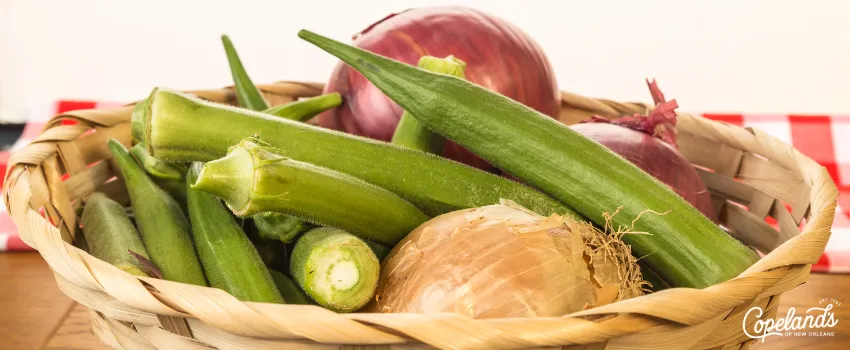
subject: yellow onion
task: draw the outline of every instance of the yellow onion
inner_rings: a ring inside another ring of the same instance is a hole
[[[454,312],[477,318],[559,316],[643,294],[640,270],[627,245],[620,241],[618,235],[608,235],[587,223],[556,215],[543,217],[508,201],[501,204],[456,211],[439,216],[423,224],[412,232],[395,247],[384,263],[375,300],[366,307],[365,312],[422,313]]]

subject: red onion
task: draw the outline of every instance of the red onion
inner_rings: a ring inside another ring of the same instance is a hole
[[[423,55],[442,57],[452,55],[467,63],[466,78],[472,82],[502,94],[552,117],[560,114],[560,95],[550,63],[539,46],[526,34],[512,24],[474,9],[456,6],[418,8],[391,15],[370,26],[354,38],[354,46],[415,66]],[[384,141],[390,141],[403,110],[387,97],[364,77],[343,63],[338,63],[324,92],[338,92],[344,97],[342,106],[319,115],[319,124],[325,127]],[[491,168],[487,163],[454,143],[448,141],[442,155],[484,169]]]
[[[710,219],[714,221],[716,217],[712,206],[710,194],[701,178],[688,160],[682,156],[677,147],[675,126],[676,122],[675,110],[678,106],[675,100],[666,101],[654,81],[648,83],[657,107],[647,116],[637,115],[611,120],[597,117],[569,127],[581,134],[600,143],[628,160],[670,187]]]

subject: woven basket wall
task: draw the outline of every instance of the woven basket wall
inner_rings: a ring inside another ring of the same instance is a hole
[[[98,189],[127,204],[128,200],[124,186],[109,158],[105,141],[115,137],[129,147],[131,141],[129,121],[132,106],[119,109],[76,111],[54,117],[34,143],[12,154],[4,186],[4,199],[24,241],[39,251],[55,273],[57,284],[65,294],[89,308],[94,332],[107,344],[128,349],[253,349],[257,348],[312,349],[364,348],[369,349],[422,349],[431,347],[460,349],[579,348],[635,349],[730,348],[746,347],[754,342],[742,329],[745,311],[756,306],[766,310],[766,317],[774,317],[781,294],[805,282],[828,241],[838,193],[826,170],[786,144],[763,133],[681,114],[678,127],[681,152],[697,166],[711,192],[721,225],[740,240],[769,254],[735,279],[702,290],[671,289],[557,318],[476,320],[452,314],[428,315],[390,314],[336,314],[316,306],[243,303],[223,291],[149,278],[136,278],[72,246],[72,238],[79,221],[75,214],[83,198]],[[647,105],[618,103],[563,93],[561,120],[570,124],[595,114],[611,118],[647,110]],[[321,93],[321,85],[283,82],[261,87],[273,105]],[[230,89],[193,92],[206,99],[233,104],[236,100]],[[778,231],[764,221],[767,215],[777,219]],[[746,324],[751,333],[755,319],[750,318]],[[76,124],[67,126],[62,120],[75,120]]]

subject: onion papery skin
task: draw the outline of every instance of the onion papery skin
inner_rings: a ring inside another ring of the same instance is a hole
[[[456,211],[438,216],[417,228],[393,249],[382,265],[380,282],[373,301],[361,311],[367,312],[432,314],[451,312],[475,318],[539,317],[555,317],[642,295],[644,284],[639,268],[629,246],[621,241],[619,234],[602,232],[589,223],[555,215],[547,217],[538,215],[510,202]]]

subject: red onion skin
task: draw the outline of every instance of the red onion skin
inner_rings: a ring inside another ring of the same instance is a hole
[[[582,123],[569,126],[575,131],[603,145],[636,165],[657,179],[666,184],[710,219],[716,222],[716,217],[712,204],[710,194],[703,181],[689,161],[685,158],[670,144],[648,134],[617,125],[605,123]]]
[[[465,77],[472,82],[513,99],[551,117],[556,117],[560,112],[560,94],[551,65],[542,50],[529,36],[513,25],[477,10],[458,6],[416,8],[388,17],[369,27],[354,40],[354,46],[415,66],[423,55],[442,57],[453,55],[466,63]],[[359,73],[340,62],[335,68],[324,93],[338,92],[344,97],[342,106],[319,115],[319,125],[374,139],[390,141],[403,110]],[[491,169],[490,165],[453,142],[447,142],[443,156],[485,169]]]

